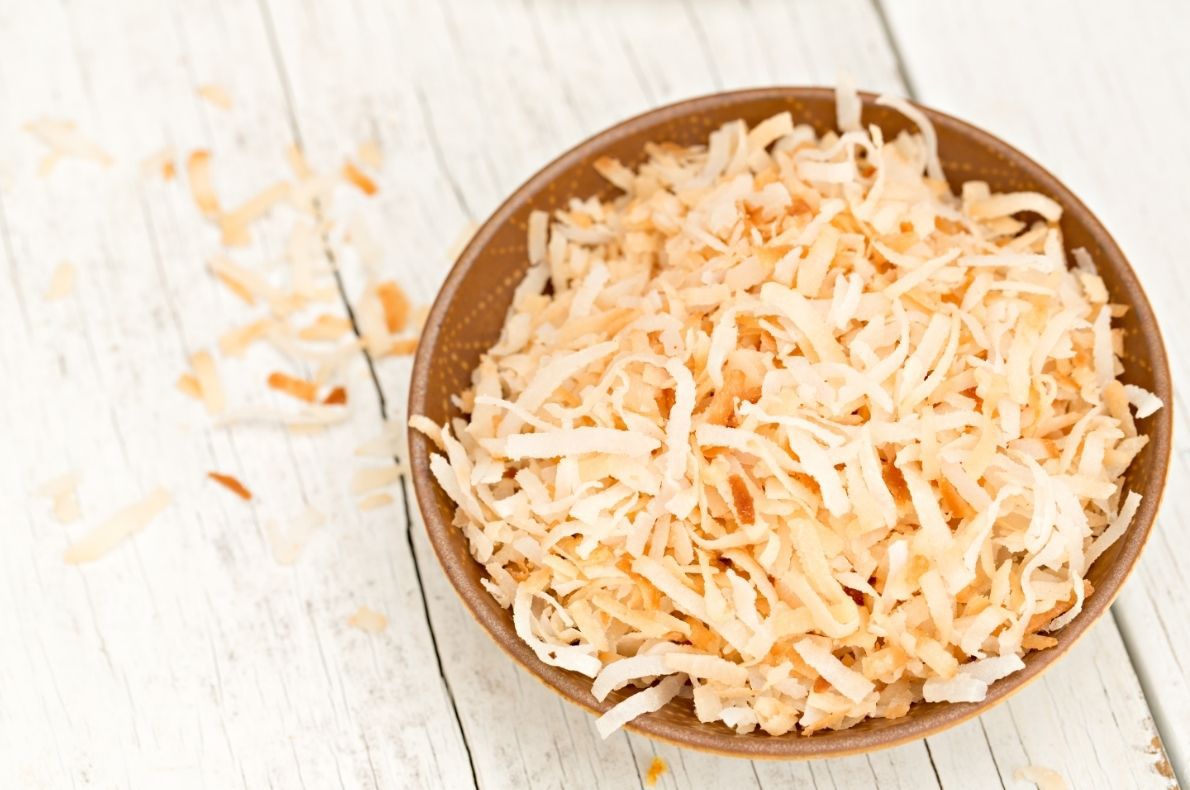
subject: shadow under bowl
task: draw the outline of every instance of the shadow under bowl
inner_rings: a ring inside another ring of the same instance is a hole
[[[1095,587],[1081,614],[1057,634],[1058,645],[1024,657],[1025,668],[994,684],[980,703],[917,703],[902,719],[869,719],[849,729],[804,735],[736,734],[723,725],[699,723],[688,700],[677,700],[660,711],[637,718],[628,727],[647,736],[697,750],[749,758],[805,759],[847,755],[889,747],[937,733],[987,711],[1052,666],[1108,609],[1135,564],[1153,526],[1167,472],[1172,438],[1171,380],[1165,350],[1150,304],[1123,253],[1102,225],[1073,193],[1043,168],[998,138],[946,114],[922,108],[937,130],[940,156],[953,190],[968,180],[985,180],[994,192],[1037,191],[1054,198],[1064,209],[1061,224],[1067,248],[1085,247],[1095,262],[1114,301],[1131,308],[1116,324],[1124,329],[1124,379],[1159,395],[1166,407],[1138,424],[1151,440],[1129,469],[1124,484],[1144,497],[1130,530],[1090,568],[1087,577]],[[634,117],[595,135],[547,165],[512,194],[472,238],[445,281],[430,312],[414,363],[408,413],[424,415],[439,424],[458,415],[450,396],[467,388],[481,355],[497,341],[514,291],[527,269],[526,227],[530,211],[562,208],[571,197],[610,197],[616,192],[591,166],[601,156],[613,156],[632,167],[643,161],[645,142],[705,143],[709,133],[728,121],[741,118],[751,125],[782,111],[791,111],[795,123],[808,123],[821,133],[835,128],[834,91],[826,88],[776,87],[720,93],[677,103]],[[471,555],[463,534],[451,524],[454,505],[435,483],[428,467],[433,446],[417,432],[410,431],[410,459],[415,492],[431,543],[446,574],[468,609],[506,653],[554,691],[591,712],[602,712],[626,696],[617,691],[601,704],[592,697],[590,678],[544,664],[515,634],[511,617],[479,583],[484,571]],[[875,104],[875,96],[862,93],[864,123],[880,125],[887,140],[914,125],[895,111]]]

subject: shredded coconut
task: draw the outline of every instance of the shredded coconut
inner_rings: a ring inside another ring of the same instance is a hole
[[[158,488],[143,500],[127,507],[116,513],[106,521],[86,534],[66,550],[64,557],[66,564],[80,564],[98,560],[125,539],[144,528],[150,521],[170,504],[172,498],[166,490]]]
[[[849,87],[837,95],[839,133],[818,137],[786,112],[755,125],[726,123],[702,146],[651,145],[637,169],[603,158],[594,167],[623,194],[608,200],[574,200],[554,213],[534,212],[528,220],[528,273],[514,296],[504,330],[455,401],[463,416],[441,427],[416,414],[408,423],[436,445],[430,471],[458,508],[455,520],[486,572],[485,587],[512,613],[516,631],[543,661],[592,676],[595,700],[634,686],[596,725],[603,736],[689,689],[699,720],[776,734],[848,727],[868,717],[897,717],[921,700],[978,701],[1032,649],[1047,648],[1093,592],[1083,578],[1091,564],[1128,529],[1141,497],[1124,489],[1121,476],[1146,442],[1134,423],[1162,406],[1156,395],[1118,381],[1122,368],[1113,306],[1086,250],[1072,252],[1077,268],[1066,268],[1057,202],[1037,193],[993,194],[985,183],[969,182],[958,197],[947,191],[929,118],[905,101],[883,98],[919,127],[886,143],[879,129],[861,129],[859,100]]]

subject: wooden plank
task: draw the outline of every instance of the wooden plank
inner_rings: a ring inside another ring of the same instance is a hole
[[[464,746],[436,665],[398,508],[360,514],[348,489],[354,448],[379,430],[379,410],[361,358],[349,374],[354,410],[350,423],[315,435],[258,427],[215,430],[199,405],[173,388],[190,352],[212,347],[219,332],[251,315],[204,271],[217,234],[198,216],[182,185],[138,180],[140,159],[164,146],[213,149],[220,192],[232,206],[281,173],[290,132],[259,9],[230,2],[169,11],[164,6],[32,4],[0,17],[0,95],[7,122],[0,129],[0,148],[7,153],[0,260],[13,287],[0,288],[0,355],[10,382],[3,390],[0,429],[10,442],[0,485],[29,504],[11,513],[0,584],[0,784],[7,786],[278,786],[468,786],[472,782]],[[172,507],[105,559],[77,568],[63,564],[62,550],[100,520],[159,485],[173,493]],[[42,114],[73,120],[113,156],[112,169],[66,161],[44,180],[35,174],[41,150],[18,124]],[[263,526],[272,519],[287,525],[309,504],[329,517],[292,568],[274,562]],[[220,366],[230,401],[269,401],[263,373],[285,363],[263,348]],[[82,521],[66,526],[56,524],[34,488],[70,468],[81,472]],[[53,304],[41,299],[52,270],[65,258],[79,270],[76,292]],[[235,474],[251,486],[256,500],[245,504],[204,478],[213,469]],[[373,635],[348,627],[347,618],[362,604],[387,614],[388,629]],[[239,255],[245,261],[280,252],[285,222],[265,227],[260,244]],[[224,84],[236,101],[230,112],[198,100],[195,86],[209,81]]]
[[[1121,14],[1118,4],[1103,2],[1001,3],[993,13],[981,14],[974,3],[937,4],[919,1],[887,3],[886,12],[922,101],[955,113],[989,129],[1036,158],[1079,194],[1117,238],[1139,275],[1159,317],[1176,379],[1190,373],[1190,324],[1183,303],[1190,279],[1178,262],[1184,257],[1184,218],[1190,210],[1190,197],[1182,185],[1190,181],[1190,155],[1184,145],[1170,142],[1190,121],[1190,86],[1181,67],[1185,50],[1176,31],[1190,30],[1190,6],[1173,2],[1144,3]],[[1113,609],[1173,762],[1183,780],[1190,776],[1190,666],[1185,657],[1190,651],[1190,577],[1182,560],[1190,550],[1190,537],[1183,528],[1190,520],[1186,504],[1177,494],[1190,478],[1186,462],[1187,435],[1179,429],[1163,512],[1144,558]]]

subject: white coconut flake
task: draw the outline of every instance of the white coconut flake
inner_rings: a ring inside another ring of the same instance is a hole
[[[659,710],[678,695],[687,681],[683,675],[672,675],[660,681],[657,685],[636,693],[611,708],[596,720],[596,728],[602,739],[606,739],[626,724],[641,715]]]

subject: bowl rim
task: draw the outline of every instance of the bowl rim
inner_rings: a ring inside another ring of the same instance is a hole
[[[848,756],[905,744],[959,725],[987,711],[1030,684],[1068,652],[1109,609],[1136,566],[1152,531],[1168,477],[1172,450],[1173,416],[1172,380],[1165,345],[1151,305],[1130,262],[1103,224],[1073,191],[1041,165],[1002,139],[964,120],[912,101],[930,120],[999,153],[1036,181],[1041,191],[1058,201],[1066,212],[1079,216],[1122,282],[1146,336],[1156,393],[1165,405],[1154,416],[1148,433],[1156,474],[1151,475],[1140,506],[1105,585],[1087,599],[1082,612],[1059,632],[1059,642],[1023,669],[993,684],[984,700],[977,703],[940,703],[918,718],[906,716],[878,729],[830,731],[810,736],[737,735],[727,728],[707,733],[646,714],[627,724],[625,728],[656,740],[717,755],[753,759],[813,759]],[[553,159],[514,190],[478,229],[454,262],[430,309],[413,364],[407,408],[410,416],[423,413],[429,373],[444,317],[464,279],[494,235],[524,203],[570,167],[618,139],[635,133],[638,129],[723,106],[777,99],[834,99],[835,88],[814,86],[774,86],[716,92],[670,103],[623,120],[588,137]],[[447,554],[446,535],[455,528],[440,517],[436,505],[435,482],[429,470],[430,441],[413,429],[408,432],[410,475],[425,529],[436,558],[464,605],[503,652],[549,689],[594,715],[604,710],[589,693],[590,680],[540,662],[510,628],[502,632],[480,609],[489,592],[471,581]],[[858,92],[866,109],[876,101],[877,93]]]

